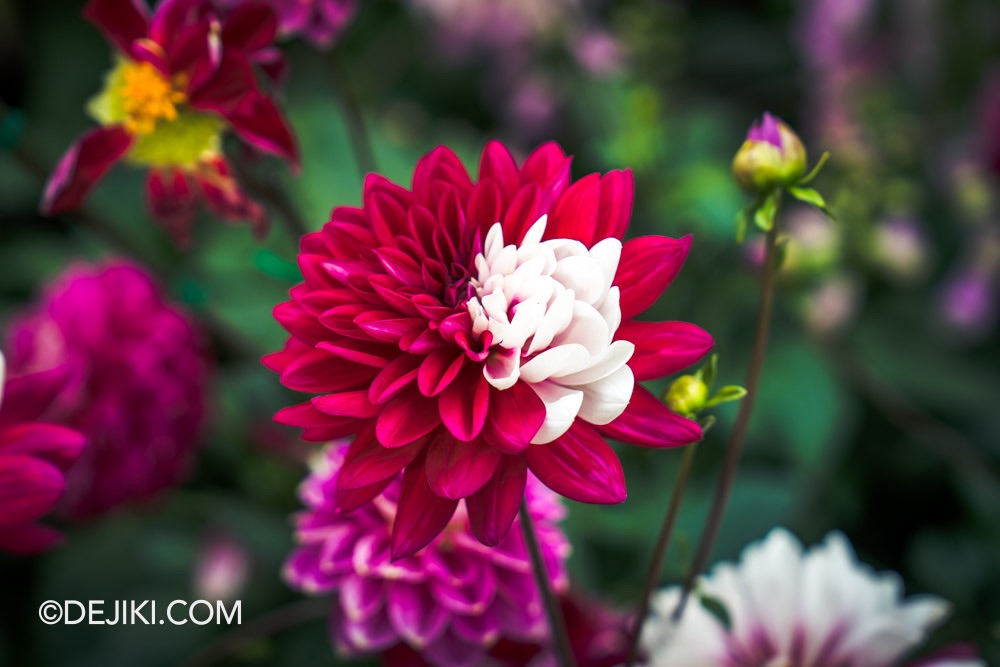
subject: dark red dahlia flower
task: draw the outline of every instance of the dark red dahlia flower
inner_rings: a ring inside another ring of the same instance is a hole
[[[393,556],[399,558],[416,552],[446,526],[460,499],[465,499],[473,532],[484,544],[496,545],[507,533],[522,498],[527,468],[555,492],[585,503],[618,503],[626,497],[622,467],[605,436],[648,447],[671,447],[699,440],[699,425],[670,411],[635,381],[661,377],[690,365],[710,350],[712,338],[698,327],[682,322],[649,323],[632,320],[657,299],[679,270],[691,241],[650,235],[621,243],[631,210],[633,186],[628,170],[570,181],[570,159],[553,143],[536,150],[519,168],[505,147],[493,142],[483,152],[478,182],[473,182],[453,152],[440,147],[418,162],[410,191],[372,174],[365,183],[363,208],[337,207],[323,230],[303,237],[299,261],[305,280],[274,313],[291,335],[284,350],[264,358],[288,388],[321,395],[277,413],[278,422],[304,428],[303,438],[318,441],[355,435],[338,482],[340,511],[348,511],[378,495],[401,468],[406,470],[393,536]]]
[[[66,484],[65,473],[77,458],[85,443],[84,435],[67,427],[38,421],[64,386],[67,379],[66,368],[59,368],[5,380],[4,357],[0,355],[0,482],[0,550],[18,554],[31,554],[46,550],[61,541],[61,533],[37,521],[59,502]]]
[[[271,46],[277,31],[277,17],[267,5],[247,3],[223,15],[216,12],[210,0],[163,0],[151,15],[143,0],[89,0],[83,15],[99,28],[118,51],[114,68],[108,73],[104,90],[90,102],[88,110],[101,126],[85,133],[62,157],[46,187],[41,211],[49,216],[77,208],[100,178],[119,160],[149,169],[147,192],[151,213],[183,241],[200,201],[204,201],[217,216],[233,220],[248,219],[259,227],[264,223],[264,209],[240,190],[221,153],[221,135],[228,127],[252,147],[298,163],[298,150],[292,133],[273,102],[257,81],[254,64],[273,72],[281,69],[280,53]]]

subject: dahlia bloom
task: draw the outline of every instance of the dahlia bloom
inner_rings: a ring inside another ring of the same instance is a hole
[[[60,389],[66,377],[63,369],[6,379],[4,357],[0,354],[0,550],[18,554],[33,554],[50,548],[61,540],[60,532],[36,522],[55,506],[64,491],[66,471],[76,459],[85,443],[85,437],[77,431],[63,426],[36,421]]]
[[[484,151],[476,183],[449,149],[438,148],[418,162],[410,191],[374,174],[365,181],[363,208],[337,207],[323,230],[303,237],[299,262],[305,280],[274,313],[291,335],[284,349],[264,359],[292,390],[322,394],[276,414],[279,423],[302,427],[305,440],[320,441],[355,435],[338,482],[337,507],[348,512],[378,495],[404,467],[406,496],[393,525],[392,553],[396,559],[415,553],[448,525],[460,499],[465,499],[472,531],[483,544],[497,545],[508,532],[523,495],[528,468],[553,491],[580,502],[618,503],[626,497],[622,467],[605,436],[647,447],[674,447],[701,439],[699,425],[672,412],[635,381],[661,377],[690,365],[711,349],[712,338],[698,327],[682,322],[639,322],[632,319],[651,305],[679,272],[691,238],[641,237],[622,243],[631,209],[633,185],[627,170],[570,182],[570,159],[553,143],[536,150],[519,168],[506,148],[491,142]]]
[[[83,13],[117,49],[115,65],[107,75],[104,90],[89,103],[88,111],[101,125],[85,133],[63,156],[46,185],[42,206],[44,214],[53,215],[77,208],[100,179],[119,160],[148,169],[147,196],[151,214],[183,241],[201,200],[215,215],[228,220],[249,220],[260,229],[265,217],[263,208],[241,191],[221,151],[221,135],[228,127],[252,147],[297,163],[298,151],[292,133],[277,108],[258,83],[252,64],[280,69],[280,53],[271,47],[278,21],[267,6],[248,3],[223,16],[215,12],[209,0],[163,0],[151,15],[142,0],[89,0]]]
[[[542,642],[549,632],[521,531],[513,530],[494,548],[483,547],[471,534],[468,519],[462,511],[452,516],[444,531],[424,549],[394,563],[390,556],[390,531],[400,506],[412,496],[414,483],[426,485],[426,480],[396,475],[375,500],[348,514],[340,512],[338,482],[350,449],[335,443],[321,452],[312,473],[299,490],[307,510],[296,517],[297,547],[285,565],[285,579],[292,585],[310,594],[336,593],[331,610],[331,633],[340,652],[349,655],[390,650],[400,644],[417,651],[427,663],[436,667],[478,666],[500,637],[529,642]],[[568,541],[556,525],[566,514],[557,496],[529,477],[526,498],[555,590],[565,589],[568,580],[564,566],[570,551]]]
[[[278,20],[278,35],[284,37],[301,37],[320,49],[330,47],[341,35],[354,16],[357,10],[357,0],[216,0],[217,5],[226,9],[234,9],[242,5],[263,3],[275,10]]]
[[[643,644],[653,667],[746,667],[796,665],[815,667],[888,667],[900,664],[903,655],[923,641],[929,630],[949,615],[949,604],[937,596],[923,595],[902,599],[902,583],[895,573],[877,573],[857,560],[848,541],[841,533],[831,533],[822,545],[805,552],[801,544],[785,529],[775,529],[762,541],[746,548],[738,565],[721,564],[699,584],[699,590],[725,607],[728,624],[694,600],[688,604],[679,624],[670,620],[681,594],[677,586],[664,590],[653,601],[653,617],[644,625]],[[985,667],[977,658],[956,658],[919,663],[956,667]]]
[[[200,339],[186,315],[165,300],[159,288],[141,268],[122,262],[109,262],[98,266],[72,266],[48,287],[39,305],[13,322],[8,332],[9,362],[13,376],[65,366],[69,380],[42,417],[77,429],[86,435],[89,442],[69,474],[62,508],[73,517],[92,517],[129,500],[147,498],[178,481],[186,471],[201,429],[205,397],[206,367]]]

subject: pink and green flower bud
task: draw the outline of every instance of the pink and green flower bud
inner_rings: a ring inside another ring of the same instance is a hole
[[[752,125],[743,144],[733,159],[733,172],[736,179],[745,190],[754,193],[763,194],[778,188],[795,186],[806,174],[807,158],[805,147],[796,133],[783,121],[768,113],[764,113],[763,117]]]
[[[708,386],[698,375],[683,375],[675,380],[671,385],[665,396],[665,402],[672,411],[682,415],[694,415],[706,407],[709,390]]]

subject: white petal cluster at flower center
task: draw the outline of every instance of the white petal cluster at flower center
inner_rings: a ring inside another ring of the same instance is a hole
[[[612,341],[621,320],[619,288],[612,286],[621,254],[621,241],[611,238],[600,241],[588,250],[581,242],[569,239],[542,240],[548,218],[544,215],[530,229],[519,246],[505,244],[500,223],[493,225],[486,238],[483,252],[474,261],[479,276],[471,282],[478,295],[467,302],[475,334],[492,333],[492,348],[483,372],[488,382],[499,390],[508,389],[520,380],[530,385],[546,406],[546,419],[531,443],[536,444],[551,442],[565,433],[577,417],[598,425],[610,423],[623,412],[631,397],[635,379],[627,363],[635,350],[631,341]]]

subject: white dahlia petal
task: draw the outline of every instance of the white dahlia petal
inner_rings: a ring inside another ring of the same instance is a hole
[[[550,381],[532,385],[533,389],[546,405],[546,415],[544,423],[531,441],[533,445],[544,444],[552,441],[563,435],[572,425],[578,414],[584,398],[583,391],[565,387]]]
[[[675,586],[658,595],[653,604],[653,617],[645,624],[642,640],[653,666],[748,667],[800,664],[821,667],[850,664],[859,667],[891,667],[949,614],[949,604],[936,596],[919,596],[903,599],[902,584],[896,573],[877,573],[858,561],[844,535],[832,532],[823,543],[805,553],[797,539],[783,529],[774,529],[763,541],[747,546],[738,564],[720,564],[706,577],[698,588],[723,606],[729,619],[728,627],[693,599],[678,624],[671,619],[680,592]]]
[[[486,236],[483,253],[474,260],[478,274],[469,282],[476,294],[467,302],[474,333],[491,332],[493,349],[483,375],[496,389],[507,389],[520,380],[530,385],[546,406],[546,419],[532,442],[536,444],[550,442],[567,431],[577,417],[598,425],[609,423],[623,412],[632,394],[634,378],[627,364],[635,349],[631,343],[612,340],[621,320],[619,288],[611,286],[621,257],[621,243],[616,239],[605,239],[590,249],[572,238],[542,241],[547,219],[543,216],[530,228],[519,245],[505,245],[502,226],[495,223]],[[516,349],[519,358],[513,359],[509,354]]]

